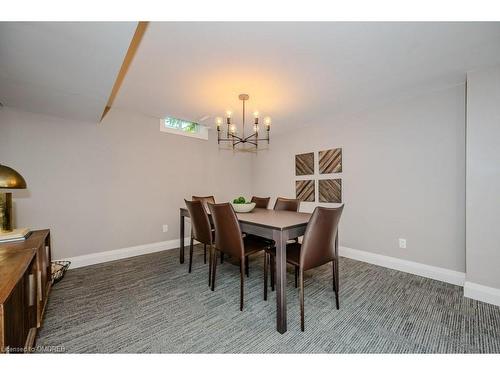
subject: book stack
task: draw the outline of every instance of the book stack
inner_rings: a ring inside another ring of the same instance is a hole
[[[0,232],[0,243],[19,241],[23,241],[24,240],[30,235],[31,231],[27,228],[19,228],[13,230],[9,232]]]

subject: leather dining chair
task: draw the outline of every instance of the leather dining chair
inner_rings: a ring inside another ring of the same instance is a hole
[[[237,217],[231,204],[227,203],[215,204],[208,203],[209,208],[215,227],[215,247],[211,247],[211,270],[212,278],[211,285],[212,291],[215,290],[215,283],[217,263],[217,251],[228,254],[232,259],[239,260],[240,266],[240,311],[243,311],[244,297],[244,277],[246,260],[248,256],[264,250],[269,247],[269,243],[256,237],[243,237]]]
[[[185,202],[191,221],[190,249],[189,258],[189,272],[190,274],[192,269],[193,247],[193,243],[195,239],[204,245],[204,263],[206,264],[207,245],[210,250],[213,245],[214,233],[211,227],[207,212],[201,200],[195,200],[191,201],[185,200]],[[209,286],[211,281],[210,274],[211,265],[209,259]]]
[[[260,208],[267,209],[268,205],[269,205],[270,197],[260,197],[252,196],[251,202],[256,203],[256,208]],[[249,278],[249,260],[248,255],[245,261],[245,273]],[[257,236],[250,234],[244,234],[244,236],[248,236],[248,238],[254,237],[258,237]],[[265,240],[269,243],[271,241],[267,240]],[[263,238],[258,238],[261,239]]]
[[[336,308],[339,309],[339,276],[338,235],[338,226],[343,209],[343,205],[337,208],[316,207],[307,226],[302,243],[293,243],[287,244],[287,262],[299,268],[299,287],[301,323],[301,330],[304,331],[304,272],[311,269],[321,266],[332,261],[333,290],[335,294]],[[275,250],[265,254],[267,258],[275,256]],[[267,280],[267,270],[265,270],[265,277]]]
[[[277,198],[274,205],[273,210],[282,211],[289,211],[298,212],[300,207],[300,199],[294,199],[279,197]],[[272,256],[270,259],[271,265],[270,263],[271,271],[271,285],[272,291],[274,291],[275,285],[275,264],[274,259]],[[295,287],[297,287],[298,279],[298,267],[295,267]],[[290,242],[298,242],[298,238],[290,239]],[[265,301],[267,298],[267,287],[264,295]],[[266,281],[267,284],[267,278]]]
[[[195,201],[201,201],[203,204],[206,210],[208,211],[208,203],[215,203],[215,200],[214,196],[192,196],[192,200]],[[206,259],[207,255],[206,246],[204,248],[204,262],[206,265]],[[224,260],[222,256],[221,258],[221,262],[222,264]]]
[[[300,200],[296,199],[292,199],[280,197],[279,196],[276,200],[275,204],[273,209],[276,210],[293,211],[297,212],[299,210],[300,204]]]
[[[210,203],[215,203],[215,200],[214,196],[192,196],[192,200],[195,201],[200,201],[203,203],[207,210],[208,210],[208,208],[207,204]]]
[[[259,197],[253,196],[251,200],[251,202],[256,203],[256,208],[262,208],[267,209],[269,204],[270,198],[271,197]]]

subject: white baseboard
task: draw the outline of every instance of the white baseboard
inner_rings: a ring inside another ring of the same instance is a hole
[[[158,252],[166,250],[179,248],[180,244],[180,239],[175,239],[173,240],[165,241],[141,245],[125,248],[89,254],[68,258],[60,259],[66,261],[71,261],[71,269],[102,263],[127,258],[147,254]],[[189,245],[189,237],[185,239],[185,244]]]
[[[441,281],[460,286],[463,286],[465,281],[465,273],[415,262],[409,261],[365,251],[357,250],[351,248],[339,246],[339,255],[349,258],[380,266],[421,276]]]
[[[465,280],[464,287],[464,296],[473,299],[495,305],[500,306],[500,289],[498,289],[466,281]]]

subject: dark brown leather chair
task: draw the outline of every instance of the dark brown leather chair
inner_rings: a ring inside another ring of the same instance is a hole
[[[208,211],[208,207],[207,204],[210,203],[215,203],[215,199],[214,196],[192,196],[192,200],[195,201],[201,201],[205,206]]]
[[[301,330],[304,331],[304,280],[303,275],[305,271],[321,266],[332,261],[333,281],[333,289],[335,293],[336,303],[337,310],[339,307],[339,270],[338,266],[339,262],[338,251],[338,226],[343,209],[343,205],[337,208],[316,207],[307,226],[303,239],[302,244],[296,243],[287,244],[287,262],[299,269],[300,301],[301,325]],[[275,250],[271,250],[270,253],[266,252],[266,257],[275,257]],[[267,281],[267,266],[265,266],[264,276]]]
[[[253,196],[251,200],[251,202],[257,203],[256,204],[255,208],[262,208],[267,209],[269,204],[270,198],[271,197],[265,197],[267,198]]]
[[[201,201],[205,207],[208,213],[208,203],[215,203],[215,199],[214,196],[192,196],[192,200],[195,201]],[[205,248],[204,261],[206,264],[206,250]],[[221,258],[221,263],[223,263],[224,259],[222,255]]]
[[[244,290],[244,282],[245,264],[248,256],[257,252],[265,250],[269,245],[267,242],[263,241],[256,237],[244,238],[236,215],[233,208],[229,203],[214,204],[208,203],[209,208],[215,228],[215,246],[209,255],[213,258],[211,262],[212,266],[212,275],[211,288],[215,291],[215,282],[217,263],[217,251],[228,254],[232,259],[239,260],[240,264],[240,311],[243,310]]]
[[[300,205],[300,200],[296,199],[291,199],[279,197],[276,200],[275,204],[273,209],[276,210],[295,211],[296,213],[299,209]]]
[[[185,203],[190,216],[191,224],[190,249],[189,258],[189,272],[190,274],[192,269],[193,247],[193,243],[195,239],[204,245],[204,262],[206,265],[207,245],[210,249],[213,246],[214,232],[211,227],[210,221],[206,210],[201,200],[195,200],[191,201],[185,200]],[[209,259],[209,286],[210,284],[210,273],[211,265]]]
[[[277,197],[274,206],[273,210],[290,211],[298,212],[300,205],[300,199],[292,199],[280,197]],[[274,274],[275,266],[274,259],[272,256],[270,259],[271,263],[270,268],[271,266],[271,285],[272,291],[274,291],[275,285],[275,277],[274,279],[275,273]],[[298,273],[298,267],[295,267],[295,287],[297,287]],[[294,242],[298,243],[298,238],[290,239],[290,242]],[[264,294],[264,299],[267,300],[267,287]],[[267,284],[267,278],[266,281]]]
[[[267,209],[269,204],[270,198],[271,197],[260,197],[252,196],[251,202],[257,203],[256,204],[255,208],[260,208]],[[249,275],[248,259],[247,257],[246,264],[246,273],[248,277]],[[255,236],[250,234],[246,234],[246,236],[252,237],[256,237]],[[268,240],[267,240],[269,242],[273,242]]]

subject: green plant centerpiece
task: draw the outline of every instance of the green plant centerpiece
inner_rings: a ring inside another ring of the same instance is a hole
[[[247,203],[244,197],[242,196],[239,197],[234,199],[233,202],[235,204],[243,204]]]
[[[255,203],[246,201],[246,199],[242,196],[239,197],[234,199],[233,198],[232,205],[233,207],[236,212],[240,213],[244,213],[252,211],[255,207]]]

